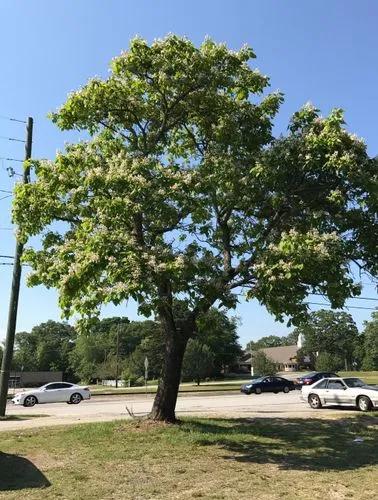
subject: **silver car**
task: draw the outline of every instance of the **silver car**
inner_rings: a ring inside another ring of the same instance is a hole
[[[301,392],[301,398],[303,402],[308,402],[311,407],[315,409],[319,409],[323,406],[331,405],[344,406],[354,406],[363,411],[367,411],[378,407],[378,386],[374,386],[368,385],[358,378],[350,377],[345,378],[325,378],[310,386],[303,386]]]
[[[79,386],[75,384],[64,382],[53,382],[45,385],[39,388],[19,393],[12,399],[12,402],[17,405],[22,405],[27,407],[31,407],[39,403],[66,402],[70,404],[77,404],[84,400],[90,399],[91,395],[88,387]]]

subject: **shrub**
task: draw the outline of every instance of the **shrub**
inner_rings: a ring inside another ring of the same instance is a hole
[[[268,375],[274,375],[277,371],[277,367],[276,363],[272,360],[262,351],[258,351],[253,353],[252,357],[253,367],[255,373],[263,376]]]

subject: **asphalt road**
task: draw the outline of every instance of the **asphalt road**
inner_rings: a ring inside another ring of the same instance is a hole
[[[327,417],[338,414],[354,413],[353,409],[330,409],[312,410],[307,404],[300,401],[300,391],[293,391],[288,394],[265,394],[248,396],[239,393],[216,394],[192,393],[187,395],[183,394],[179,396],[176,408],[178,416],[202,415],[207,416],[220,416],[236,418],[255,417],[300,418]],[[127,408],[135,416],[147,415],[151,408],[153,400],[153,395],[124,395],[122,396],[97,396],[88,401],[84,401],[77,405],[69,405],[65,403],[43,404],[37,405],[32,408],[26,408],[9,403],[7,409],[7,415],[22,417],[24,420],[12,420],[0,421],[0,430],[10,430],[88,422],[106,421],[130,418]]]

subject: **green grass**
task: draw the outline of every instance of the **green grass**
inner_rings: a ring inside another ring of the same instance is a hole
[[[378,478],[377,430],[378,418],[372,414],[336,420],[325,419],[185,419],[179,426],[158,425],[143,421],[102,423],[1,434],[0,473],[0,498],[13,499],[25,498],[29,499],[152,499],[160,500],[201,498],[234,500],[253,499],[338,499],[351,498],[365,500],[376,498],[375,488]],[[355,437],[362,437],[364,442],[354,442]]]
[[[338,372],[338,374],[342,377],[355,377],[360,378],[364,381],[369,384],[377,384],[378,386],[378,371],[362,372],[364,371],[347,371],[349,372],[343,371],[345,372]]]
[[[233,379],[221,381],[202,382],[199,387],[194,383],[184,383],[180,385],[179,391],[180,393],[191,392],[209,392],[238,391],[241,385],[246,382],[246,378],[242,379]],[[119,388],[96,385],[91,385],[90,387],[92,395],[123,394],[143,394],[146,392],[145,387],[138,387],[124,388],[126,387]],[[362,379],[369,384],[378,384],[378,371],[364,372],[350,371],[352,372],[339,372],[339,376],[348,376],[357,377]],[[156,393],[157,385],[148,385],[147,388],[147,393],[152,394]],[[301,372],[297,375],[303,374],[308,372]],[[153,382],[157,384],[157,380]]]
[[[181,384],[179,390],[180,393],[193,392],[207,392],[230,391],[238,391],[241,385],[246,380],[233,383],[226,382],[222,383],[202,383],[198,386],[195,384]],[[134,387],[128,388],[122,387],[118,388],[96,385],[90,386],[92,396],[93,395],[118,394],[142,394],[146,393],[145,387]],[[156,394],[157,386],[147,386],[147,394]]]

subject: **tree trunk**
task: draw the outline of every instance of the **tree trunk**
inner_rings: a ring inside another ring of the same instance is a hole
[[[161,380],[160,378],[157,392],[149,418],[158,421],[163,421],[172,423],[176,423],[175,410],[181,374],[182,363],[187,343],[189,337],[182,332],[178,332],[166,331],[165,356]]]

